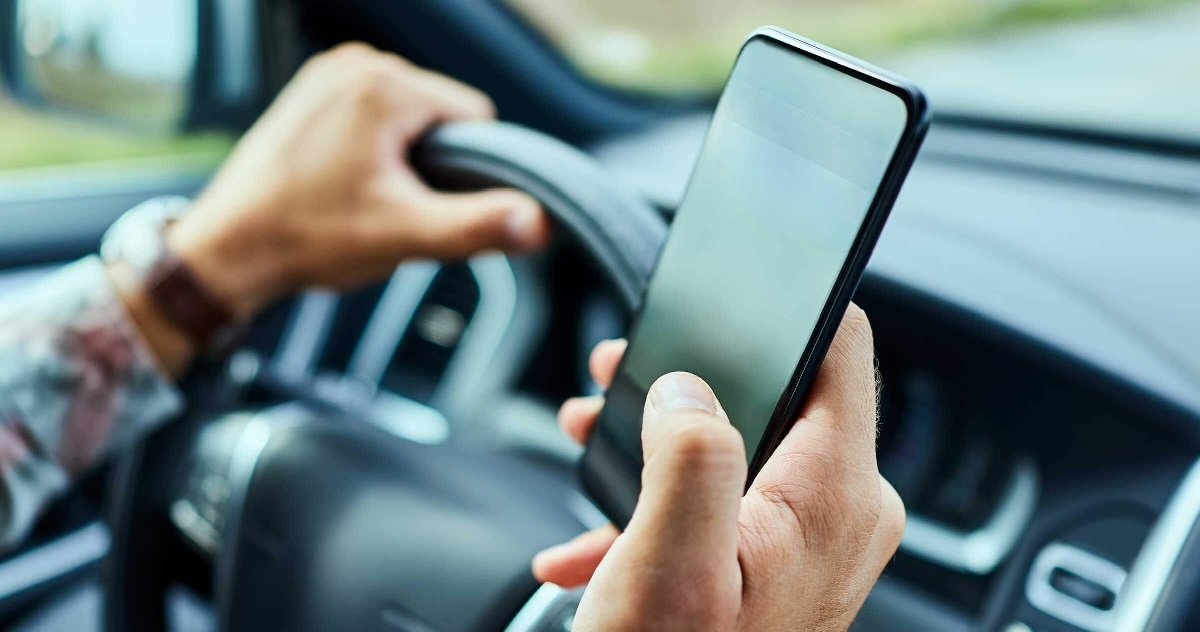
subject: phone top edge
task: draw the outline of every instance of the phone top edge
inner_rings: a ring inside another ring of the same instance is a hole
[[[758,39],[767,39],[775,43],[787,46],[887,90],[903,100],[908,114],[908,127],[919,133],[924,131],[929,125],[931,116],[928,99],[924,92],[917,84],[903,76],[852,55],[817,42],[778,26],[766,25],[757,28],[749,34],[739,49],[739,57],[746,45]]]

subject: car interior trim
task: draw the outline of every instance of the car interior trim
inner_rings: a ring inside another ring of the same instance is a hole
[[[1040,178],[1053,177],[1078,180],[1085,184],[1114,186],[1126,189],[1135,188],[1151,194],[1192,197],[1200,196],[1200,161],[1177,156],[1148,153],[1139,154],[1133,161],[1128,150],[1104,146],[1065,144],[1048,139],[1035,137],[1022,137],[950,127],[938,127],[938,132],[922,150],[922,158],[955,164],[976,163],[982,166],[1012,169]]]
[[[546,623],[546,618],[556,610],[564,602],[570,598],[570,592],[554,584],[546,583],[540,586],[507,626],[504,632],[535,632],[544,628]]]
[[[969,614],[890,573],[885,570],[855,620],[853,630],[919,630],[923,632],[959,632],[972,629],[974,621]]]
[[[1061,569],[1107,590],[1113,595],[1119,595],[1127,576],[1126,570],[1114,563],[1085,550],[1060,542],[1053,542],[1045,547],[1037,556],[1027,577],[1025,588],[1026,599],[1039,610],[1069,624],[1090,632],[1101,632],[1111,629],[1113,610],[1097,608],[1058,590],[1052,585],[1052,575]]]
[[[90,202],[94,205],[110,198],[145,200],[164,194],[190,197],[211,177],[211,169],[164,165],[161,160],[151,158],[130,160],[108,163],[44,167],[29,171],[19,171],[0,174],[0,206],[25,206],[24,219],[28,219],[28,205],[32,203],[72,201]],[[131,206],[112,208],[116,214],[109,219],[109,223]]]
[[[475,312],[466,325],[450,362],[431,400],[433,406],[453,421],[462,421],[480,399],[486,396],[487,392],[480,392],[480,385],[491,382],[488,373],[502,348],[506,336],[511,329],[517,312],[518,290],[514,272],[506,257],[498,253],[470,259],[467,264],[475,278],[479,289],[479,298]]]
[[[244,490],[244,486],[253,474],[256,463],[269,442],[272,432],[272,425],[267,421],[268,417],[276,417],[279,410],[291,408],[287,405],[250,415],[238,436],[229,463],[229,479],[237,490]]]
[[[49,582],[100,561],[108,554],[111,544],[111,538],[107,527],[101,521],[95,521],[73,532],[27,551],[0,563],[0,601],[4,601]]]
[[[429,445],[434,445],[442,443],[449,439],[452,431],[451,424],[442,412],[424,404],[396,394],[380,390],[373,395],[369,404],[366,418],[380,428],[398,437],[414,442]]]
[[[216,40],[219,44],[216,51],[220,57],[218,64],[222,71],[214,76],[219,98],[231,103],[248,98],[253,92],[258,79],[257,74],[257,13],[254,9],[254,4],[240,0],[218,0],[216,4],[218,28]]]
[[[1050,142],[1077,144],[1163,154],[1173,154],[1193,158],[1200,150],[1200,143],[1194,140],[1157,134],[1144,131],[1135,132],[1097,127],[1080,126],[1076,127],[1033,120],[1009,118],[997,115],[979,116],[967,113],[939,112],[935,118],[939,127],[948,127],[1007,135],[1017,137],[1030,137],[1044,139]]]
[[[423,260],[406,262],[398,266],[388,283],[350,358],[347,372],[349,377],[367,386],[376,388],[381,384],[390,362],[399,344],[421,305],[423,299],[441,267],[438,263]]]
[[[1130,570],[1124,591],[1118,595],[1114,608],[1112,629],[1121,632],[1147,629],[1150,625],[1161,599],[1190,536],[1200,519],[1200,460],[1197,460],[1183,478],[1143,545]]]
[[[351,356],[345,376],[314,376],[315,364],[322,351],[322,344],[336,316],[337,302],[330,303],[322,293],[306,293],[291,320],[275,362],[277,377],[298,385],[309,381],[317,396],[363,413],[393,435],[422,443],[439,443],[449,436],[449,420],[462,420],[481,397],[480,385],[493,382],[490,372],[512,329],[520,300],[515,273],[506,256],[496,254],[473,258],[466,264],[479,288],[479,301],[471,319],[467,322],[446,371],[433,396],[432,407],[401,396],[383,393],[380,388],[388,367],[401,341],[411,328],[426,295],[443,266],[429,261],[410,261],[397,267],[373,311]],[[402,423],[387,419],[391,415],[402,415]]]
[[[996,509],[984,525],[975,530],[966,532],[949,527],[919,515],[910,514],[900,546],[901,550],[911,555],[956,571],[978,575],[988,575],[1008,556],[1020,538],[1034,513],[1040,493],[1040,478],[1037,467],[1030,457],[1021,457],[1016,461],[1011,478],[999,500]]]
[[[221,542],[220,535],[214,526],[200,514],[193,503],[186,499],[180,498],[172,502],[169,511],[169,518],[171,522],[185,537],[187,541],[195,545],[207,556],[215,556],[219,551]]]
[[[211,170],[160,165],[161,161],[149,160],[54,167],[0,175],[0,218],[6,229],[0,233],[0,266],[7,268],[59,263],[89,254],[95,250],[100,234],[127,210],[148,199],[164,195],[192,196],[208,179]]]
[[[257,356],[251,353],[238,353],[229,362],[227,374],[232,382],[243,387],[256,382],[291,400],[307,403],[323,409],[337,411],[353,419],[359,419],[402,439],[433,446],[446,441],[451,433],[450,423],[442,413],[424,404],[342,375],[326,374],[296,378],[269,371],[261,371]]]
[[[244,500],[260,458],[270,442],[274,429],[294,422],[304,414],[301,405],[285,404],[256,413],[244,415],[246,419],[233,448],[228,467],[228,477],[231,492],[226,506],[225,529],[227,533],[238,533]],[[226,605],[233,602],[231,593],[237,564],[233,551],[237,547],[223,547],[218,555],[214,571],[217,604],[219,609],[220,629],[228,629]]]
[[[585,496],[581,493],[576,493],[569,496],[566,500],[567,509],[588,529],[596,529],[610,524],[609,519]]]
[[[273,362],[274,368],[279,375],[295,380],[300,380],[311,377],[325,340],[333,323],[339,301],[338,295],[332,292],[314,289],[303,294],[286,328],[282,343]]]

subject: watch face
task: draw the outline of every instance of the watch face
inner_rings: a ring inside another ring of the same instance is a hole
[[[101,257],[107,262],[123,262],[142,275],[160,258],[163,247],[163,232],[166,225],[180,216],[191,202],[185,197],[162,197],[146,201],[123,214],[104,234],[100,251]]]

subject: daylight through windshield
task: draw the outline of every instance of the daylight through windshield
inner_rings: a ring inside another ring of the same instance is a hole
[[[584,73],[607,84],[643,90],[710,91],[720,87],[743,37],[760,24],[775,24],[910,76],[930,93],[937,112],[1121,133],[1200,141],[1200,3],[1195,0],[759,0],[679,0],[647,3],[630,0],[510,0],[510,4],[549,36]]]

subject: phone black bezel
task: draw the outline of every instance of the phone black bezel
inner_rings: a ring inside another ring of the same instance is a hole
[[[903,131],[845,261],[794,372],[779,400],[749,465],[746,488],[750,486],[762,467],[790,430],[805,403],[816,374],[863,274],[868,260],[929,127],[930,115],[926,99],[920,89],[907,80],[851,56],[828,48],[778,27],[766,26],[755,30],[743,44],[742,49],[756,41],[763,41],[811,59],[897,96],[905,106],[907,117]],[[595,432],[580,463],[581,477],[585,489],[606,515],[623,528],[630,517],[603,488],[589,465],[594,459],[593,442],[600,437]],[[653,271],[642,296],[653,281]],[[639,313],[630,328],[635,328]]]

